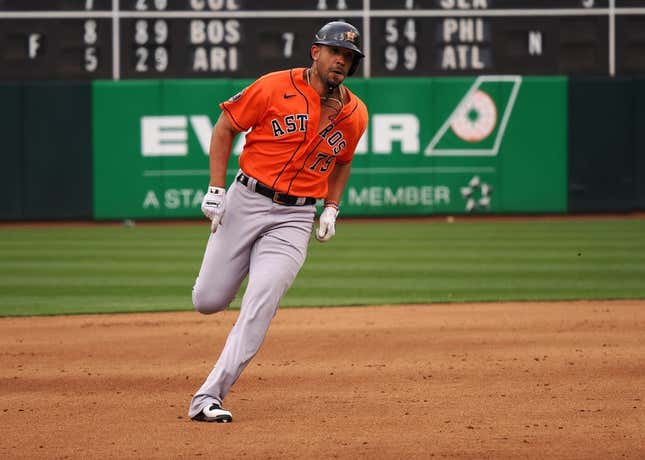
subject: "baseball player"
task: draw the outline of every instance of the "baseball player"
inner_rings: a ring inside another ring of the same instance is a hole
[[[324,199],[324,207],[314,236],[323,243],[334,236],[340,200],[348,179],[355,148],[366,128],[368,116],[364,103],[343,85],[345,78],[353,74],[364,56],[360,48],[360,33],[349,23],[335,21],[325,25],[316,34],[310,49],[311,67],[274,72],[261,77],[241,92],[219,105],[222,111],[213,129],[210,146],[210,183],[202,204],[202,211],[211,221],[211,233],[192,295],[193,304],[200,313],[209,314],[226,309],[234,298],[244,278],[248,275],[248,281],[237,320],[214,367],[191,401],[189,415],[194,421],[232,422],[232,413],[222,408],[222,402],[232,386],[259,349],[282,297],[293,282],[305,260],[308,244],[314,225],[316,199]],[[225,175],[234,137],[247,129],[246,142],[239,160],[240,168],[233,183],[225,191]]]

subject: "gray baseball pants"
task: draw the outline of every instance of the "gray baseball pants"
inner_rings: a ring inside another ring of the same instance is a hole
[[[235,297],[244,278],[248,275],[248,281],[237,320],[212,371],[192,399],[188,416],[193,417],[214,402],[221,403],[246,366],[259,350],[282,297],[291,285],[305,260],[315,214],[315,205],[287,206],[278,204],[254,191],[256,181],[252,179],[246,187],[235,180],[226,193],[226,210],[219,228],[209,238],[199,274],[193,287],[192,298],[194,306],[200,313],[209,314],[226,309]]]

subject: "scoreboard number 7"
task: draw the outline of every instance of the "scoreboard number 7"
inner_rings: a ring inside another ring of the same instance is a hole
[[[294,38],[295,36],[293,32],[286,32],[282,34],[282,38],[284,41],[283,54],[285,58],[291,58],[293,54],[293,48]]]

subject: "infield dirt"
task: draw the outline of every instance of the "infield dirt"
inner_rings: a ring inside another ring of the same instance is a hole
[[[230,311],[207,317],[193,312],[0,319],[0,458],[179,458],[199,456],[209,458],[544,458],[645,458],[645,300],[530,303],[440,304],[430,305],[280,310],[262,347],[224,403],[236,420],[231,424],[194,423],[187,418],[188,401],[212,367],[238,312]]]

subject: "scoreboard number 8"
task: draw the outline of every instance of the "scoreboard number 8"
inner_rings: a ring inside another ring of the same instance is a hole
[[[97,32],[97,24],[95,20],[86,20],[84,24],[84,43],[87,45],[92,45],[96,43],[98,37]]]

